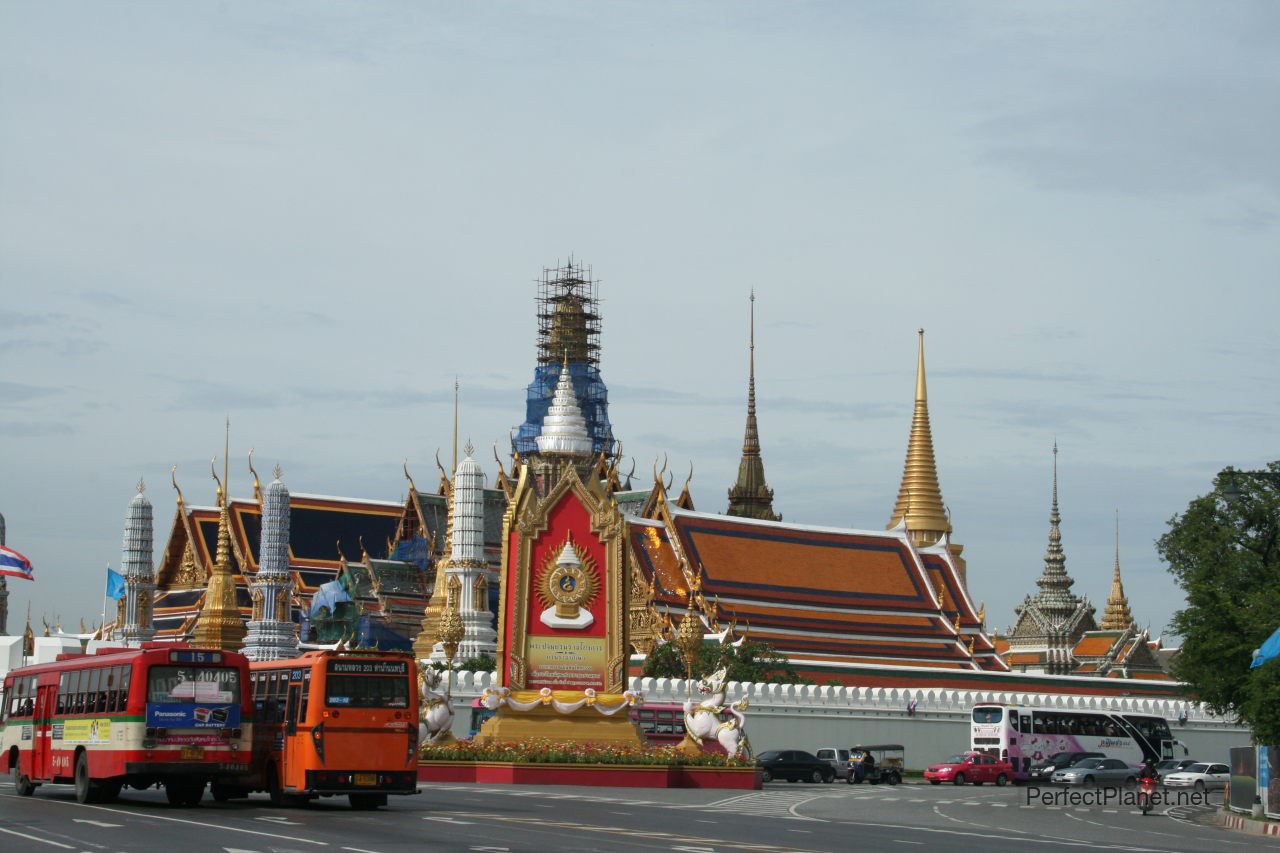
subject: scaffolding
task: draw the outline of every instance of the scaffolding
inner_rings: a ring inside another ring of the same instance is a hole
[[[565,266],[545,268],[538,282],[537,308],[538,326],[537,361],[534,379],[527,389],[526,419],[513,438],[513,450],[525,457],[538,451],[535,440],[540,433],[563,365],[567,358],[574,388],[594,449],[613,459],[616,449],[608,416],[608,393],[598,369],[600,349],[600,324],[598,282],[592,278],[591,268],[570,260]]]

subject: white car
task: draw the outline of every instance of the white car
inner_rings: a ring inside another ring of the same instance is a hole
[[[1230,778],[1230,772],[1227,765],[1218,763],[1196,763],[1182,770],[1165,775],[1162,779],[1162,784],[1169,788],[1190,787],[1198,791],[1224,789]]]

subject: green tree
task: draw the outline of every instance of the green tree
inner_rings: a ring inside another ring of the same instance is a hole
[[[804,684],[812,682],[799,676],[788,659],[768,643],[746,640],[737,645],[712,643],[701,646],[693,669],[693,677],[700,678],[726,667],[728,680],[741,682],[794,683]],[[642,672],[647,677],[685,678],[686,674],[685,662],[675,644],[668,642],[658,646],[647,656]]]
[[[1190,685],[1194,695],[1218,713],[1235,716],[1252,726],[1257,743],[1280,744],[1280,658],[1250,670],[1253,653],[1280,625],[1280,461],[1268,465],[1269,476],[1251,476],[1246,472],[1225,471],[1219,474],[1210,493],[1192,500],[1185,512],[1169,521],[1170,530],[1157,540],[1157,550],[1186,595],[1187,607],[1174,614],[1170,629],[1184,638],[1181,651],[1173,662],[1173,675]]]

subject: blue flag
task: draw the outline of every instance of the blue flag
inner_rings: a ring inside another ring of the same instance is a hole
[[[1256,652],[1250,668],[1255,668],[1261,666],[1268,661],[1272,659],[1280,656],[1280,628],[1278,628],[1262,645]]]
[[[118,600],[124,596],[126,591],[125,582],[123,576],[117,572],[108,568],[107,571],[106,596],[110,598]]]

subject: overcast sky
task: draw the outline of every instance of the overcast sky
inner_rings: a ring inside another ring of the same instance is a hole
[[[450,455],[454,375],[461,384],[461,427],[493,482],[492,444],[521,422],[535,358],[534,279],[569,256],[594,267],[603,301],[602,369],[615,433],[643,475],[666,453],[679,488],[692,462],[697,508],[723,512],[740,456],[746,397],[748,292],[756,290],[760,442],[777,510],[796,523],[883,529],[897,495],[911,417],[918,326],[925,328],[930,408],[940,484],[969,566],[970,590],[1002,633],[1044,566],[1055,438],[1067,570],[1101,610],[1110,586],[1118,509],[1120,562],[1135,616],[1159,634],[1182,601],[1152,543],[1222,467],[1258,468],[1277,454],[1277,273],[1280,269],[1280,6],[1272,2],[803,3],[5,2],[0,9],[0,498],[10,545],[33,559],[38,581],[11,580],[9,631],[20,632],[26,607],[72,626],[99,619],[105,565],[119,566],[124,515],[140,475],[157,510],[157,560],[174,513],[171,465],[190,503],[212,503],[209,457],[222,454],[224,419],[231,417],[232,494],[247,495],[250,446],[264,477],[278,461],[291,491],[394,500],[404,496],[403,459],[421,485],[435,482],[434,451]]]

